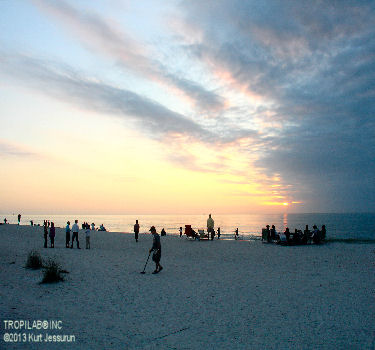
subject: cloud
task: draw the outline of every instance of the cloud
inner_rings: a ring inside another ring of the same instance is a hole
[[[149,134],[159,138],[169,133],[184,134],[199,139],[205,138],[211,134],[193,121],[180,114],[175,112],[152,100],[131,91],[112,86],[96,80],[81,76],[78,72],[68,66],[40,60],[23,55],[8,55],[3,53],[1,59],[1,68],[5,74],[18,79],[23,83],[69,103],[75,104],[82,108],[106,113],[138,123],[139,127],[147,130]]]
[[[102,55],[109,57],[126,70],[129,70],[147,79],[150,79],[166,86],[174,91],[176,90],[181,92],[185,95],[201,110],[211,112],[220,110],[224,108],[224,99],[213,91],[208,90],[198,83],[185,78],[182,76],[171,73],[169,68],[152,57],[152,52],[149,52],[146,47],[142,45],[115,26],[112,20],[105,19],[94,13],[87,11],[80,11],[69,5],[66,1],[42,0],[34,0],[33,2],[41,9],[53,17],[58,19],[65,27],[74,32],[75,36],[88,48]]]
[[[16,145],[7,141],[3,140],[0,139],[0,157],[11,157],[32,158],[39,158],[39,154],[36,153],[29,150],[22,146],[18,145]]]
[[[188,26],[200,33],[195,42],[188,42],[186,47],[192,54],[201,59],[214,74],[225,76],[225,80],[232,89],[263,97],[259,109],[249,116],[249,120],[259,119],[266,126],[262,128],[264,145],[255,165],[267,175],[279,174],[289,194],[293,190],[296,197],[311,205],[304,210],[328,210],[334,208],[365,211],[375,207],[375,185],[371,180],[375,171],[375,127],[374,123],[375,105],[375,28],[372,24],[375,13],[374,2],[331,1],[315,3],[289,1],[281,2],[240,1],[226,2],[207,1],[203,4],[184,0],[181,6],[181,16]],[[275,122],[279,122],[280,128],[268,127]]]

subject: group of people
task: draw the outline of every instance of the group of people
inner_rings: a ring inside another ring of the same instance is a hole
[[[72,249],[74,241],[76,241],[77,249],[81,249],[79,245],[79,231],[78,220],[75,220],[75,222],[70,229],[70,221],[67,221],[67,224],[65,228],[66,238],[66,243],[65,247]],[[47,248],[48,242],[48,235],[50,239],[50,248],[54,248],[54,244],[56,233],[54,222],[51,222],[45,219],[43,224],[44,230],[44,248]],[[93,223],[91,227],[87,223],[83,223],[82,227],[85,231],[86,237],[86,249],[90,249],[90,233],[91,229],[95,230],[95,226]]]
[[[304,231],[296,229],[294,232],[290,232],[289,228],[287,227],[284,232],[277,233],[276,230],[275,225],[270,226],[266,224],[266,228],[262,230],[262,241],[265,241],[269,243],[275,242],[279,244],[292,245],[304,245],[310,243],[318,244],[325,240],[326,236],[326,228],[323,224],[320,231],[316,225],[313,226],[313,230],[311,232],[307,224]]]

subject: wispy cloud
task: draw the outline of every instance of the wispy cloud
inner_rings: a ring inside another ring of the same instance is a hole
[[[178,90],[188,97],[200,110],[213,111],[220,111],[224,106],[224,102],[223,98],[213,91],[208,90],[197,82],[188,79],[170,72],[170,69],[159,61],[153,58],[153,53],[148,50],[145,45],[140,44],[121,30],[109,19],[104,19],[100,15],[87,11],[80,11],[69,5],[66,1],[44,0],[32,0],[38,7],[55,18],[59,20],[61,24],[73,32],[76,39],[80,40],[86,47],[102,55],[109,57],[124,68],[146,78],[160,83],[173,90]]]
[[[27,147],[21,146],[5,140],[0,139],[0,157],[16,157],[27,158],[36,159],[40,157],[41,156],[37,153],[28,149]]]
[[[140,127],[148,130],[149,134],[157,137],[161,137],[169,133],[183,134],[200,139],[210,136],[210,132],[204,129],[193,121],[180,114],[175,112],[148,98],[137,94],[131,91],[112,86],[99,81],[82,76],[72,68],[68,66],[40,60],[23,55],[8,55],[4,53],[0,59],[2,72],[21,81],[25,84],[70,103],[74,103],[82,108],[101,112],[125,119],[130,122],[139,123]]]

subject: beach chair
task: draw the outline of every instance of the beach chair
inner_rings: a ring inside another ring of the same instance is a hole
[[[192,225],[185,225],[185,234],[187,239],[194,240],[196,239],[196,235],[194,234],[192,229],[191,226]]]

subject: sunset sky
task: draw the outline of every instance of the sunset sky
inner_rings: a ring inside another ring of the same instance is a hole
[[[182,1],[149,0],[137,1],[1,0],[0,5],[0,212],[121,214],[200,213],[341,212],[374,211],[375,205],[375,6],[374,1],[246,1],[242,0]]]

